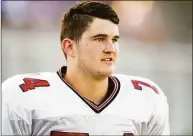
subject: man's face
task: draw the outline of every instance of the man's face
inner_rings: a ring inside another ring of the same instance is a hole
[[[118,41],[119,37],[119,33],[118,26],[110,21],[97,18],[95,18],[88,29],[83,33],[81,38],[77,46],[76,45],[77,51],[76,58],[78,66],[83,70],[95,76],[100,76],[98,77],[105,76],[109,76],[114,72],[115,68],[115,64],[117,60],[119,49]]]

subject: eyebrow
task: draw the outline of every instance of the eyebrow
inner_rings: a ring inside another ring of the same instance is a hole
[[[104,34],[98,34],[93,36],[92,37],[92,38],[103,37],[108,37],[108,35]],[[119,35],[117,35],[112,38],[120,39],[118,38],[120,38]]]

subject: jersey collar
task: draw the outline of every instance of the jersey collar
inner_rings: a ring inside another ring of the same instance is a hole
[[[63,78],[67,70],[67,68],[68,67],[64,66],[60,68],[57,72],[58,75],[65,84],[74,92],[91,108],[94,112],[99,113],[107,107],[116,97],[120,89],[120,83],[118,79],[116,77],[112,76],[108,77],[108,89],[107,94],[104,100],[99,104],[98,105],[92,102],[92,101],[85,98],[79,95],[75,89]]]

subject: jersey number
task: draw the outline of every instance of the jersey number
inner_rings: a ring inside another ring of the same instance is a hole
[[[51,135],[49,136],[89,136],[89,134],[87,133],[77,133],[63,132],[51,131]],[[132,133],[124,133],[123,136],[134,136],[134,134]]]
[[[154,90],[155,93],[159,94],[159,93],[156,87],[144,82],[136,80],[131,80],[133,85],[135,89],[140,90],[142,90],[142,87],[139,85],[143,85],[148,87]]]
[[[24,92],[31,90],[36,88],[34,87],[45,87],[50,86],[48,82],[49,81],[37,79],[31,78],[25,78],[23,79],[24,83],[24,84],[19,85],[23,92]]]

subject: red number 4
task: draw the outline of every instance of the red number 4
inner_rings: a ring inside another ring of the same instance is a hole
[[[131,80],[133,85],[135,89],[140,90],[142,90],[142,86],[141,88],[140,84],[148,87],[152,89],[155,93],[159,94],[159,93],[156,87],[144,82],[136,80]]]
[[[37,79],[31,78],[25,78],[23,79],[24,83],[24,84],[19,85],[23,92],[24,92],[31,90],[36,88],[34,87],[45,87],[50,86],[48,82],[49,81]]]

